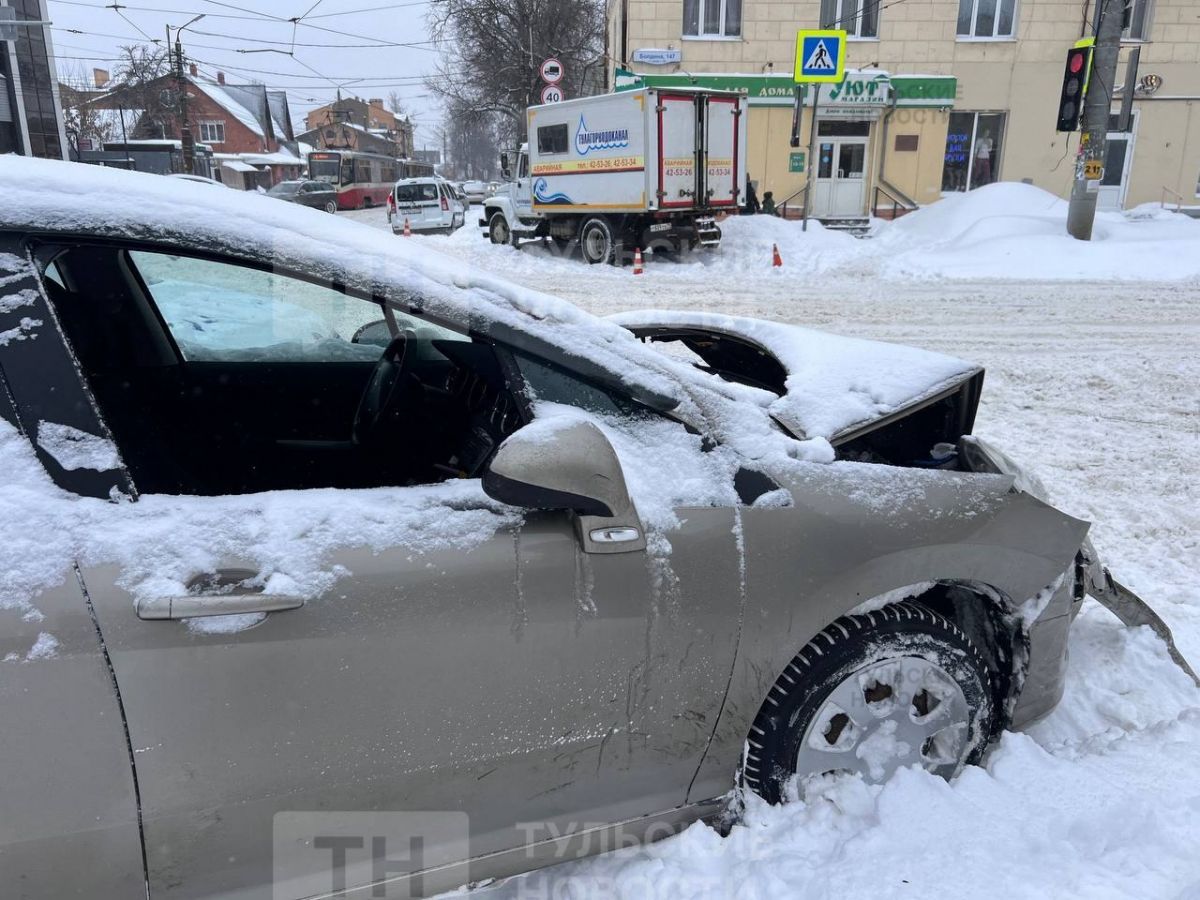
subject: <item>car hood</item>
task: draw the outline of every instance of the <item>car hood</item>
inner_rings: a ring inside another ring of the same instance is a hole
[[[777,420],[799,438],[824,437],[835,445],[951,394],[964,390],[967,419],[973,419],[979,390],[965,391],[966,384],[982,376],[983,368],[957,358],[909,346],[837,335],[812,329],[751,318],[690,311],[645,310],[620,313],[607,317],[648,342],[678,342],[703,360],[703,367],[726,379],[762,389],[752,393]]]

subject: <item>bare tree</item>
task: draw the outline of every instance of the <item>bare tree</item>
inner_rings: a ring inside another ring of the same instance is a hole
[[[403,118],[407,115],[407,111],[403,103],[399,92],[394,90],[389,93],[387,105],[390,111],[399,118]]]
[[[82,66],[77,64],[63,74],[60,80],[60,97],[62,105],[65,131],[72,149],[78,151],[82,142],[97,144],[113,139],[113,119],[96,101],[99,91],[93,87]]]
[[[444,0],[431,6],[429,17],[432,35],[446,47],[438,73],[426,82],[431,91],[445,98],[448,115],[493,116],[502,141],[524,140],[526,128],[525,107],[540,102],[540,64],[548,57],[560,59],[566,72],[562,84],[565,96],[574,97],[598,92],[603,82],[604,56],[604,0]]]
[[[177,113],[176,87],[164,78],[172,71],[168,50],[144,45],[129,45],[121,48],[121,56],[114,73],[114,86],[111,100],[124,109],[141,113],[136,130],[139,135],[157,137],[166,134]]]

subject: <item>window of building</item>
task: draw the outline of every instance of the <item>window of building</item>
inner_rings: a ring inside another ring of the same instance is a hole
[[[200,124],[200,132],[201,140],[206,143],[225,143],[225,129],[223,121],[202,121]]]
[[[1153,0],[1132,0],[1129,7],[1129,23],[1122,33],[1122,39],[1144,41],[1150,39],[1151,19]]]
[[[969,190],[998,181],[1006,113],[952,112],[950,118],[944,161],[942,192],[954,192]]]
[[[684,0],[684,11],[683,32],[684,36],[710,38],[741,37],[742,0]]]
[[[568,129],[566,124],[560,124],[537,128],[538,154],[553,154],[566,153],[568,149]]]
[[[24,106],[28,135],[28,151],[31,156],[63,159],[63,150],[59,132],[60,118],[54,94],[55,74],[50,63],[45,29],[41,27],[18,27],[14,46],[22,96],[17,100]],[[6,5],[15,9],[17,20],[40,21],[45,19],[39,0],[13,0]],[[6,52],[7,43],[0,41],[0,52]]]
[[[1016,0],[959,0],[959,12],[957,26],[957,34],[959,38],[974,39],[1000,39],[1011,38],[1015,35],[1016,15]]]
[[[821,0],[821,27],[827,29],[844,29],[850,38],[873,39],[878,37],[879,11],[881,7],[879,0]]]

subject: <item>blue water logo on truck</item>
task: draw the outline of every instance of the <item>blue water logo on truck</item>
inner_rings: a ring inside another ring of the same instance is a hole
[[[575,138],[576,150],[581,155],[585,155],[592,150],[604,150],[625,147],[629,145],[629,130],[624,128],[595,131],[589,130],[581,115],[578,128]]]

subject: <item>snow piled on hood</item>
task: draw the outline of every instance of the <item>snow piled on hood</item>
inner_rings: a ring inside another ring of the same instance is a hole
[[[802,327],[750,318],[691,311],[640,310],[609,315],[608,320],[630,328],[654,325],[707,329],[744,338],[768,350],[787,369],[786,394],[770,403],[770,411],[799,435],[830,438],[851,427],[891,413],[907,405],[944,390],[956,381],[979,371],[979,367],[956,358],[913,347],[831,334]]]

